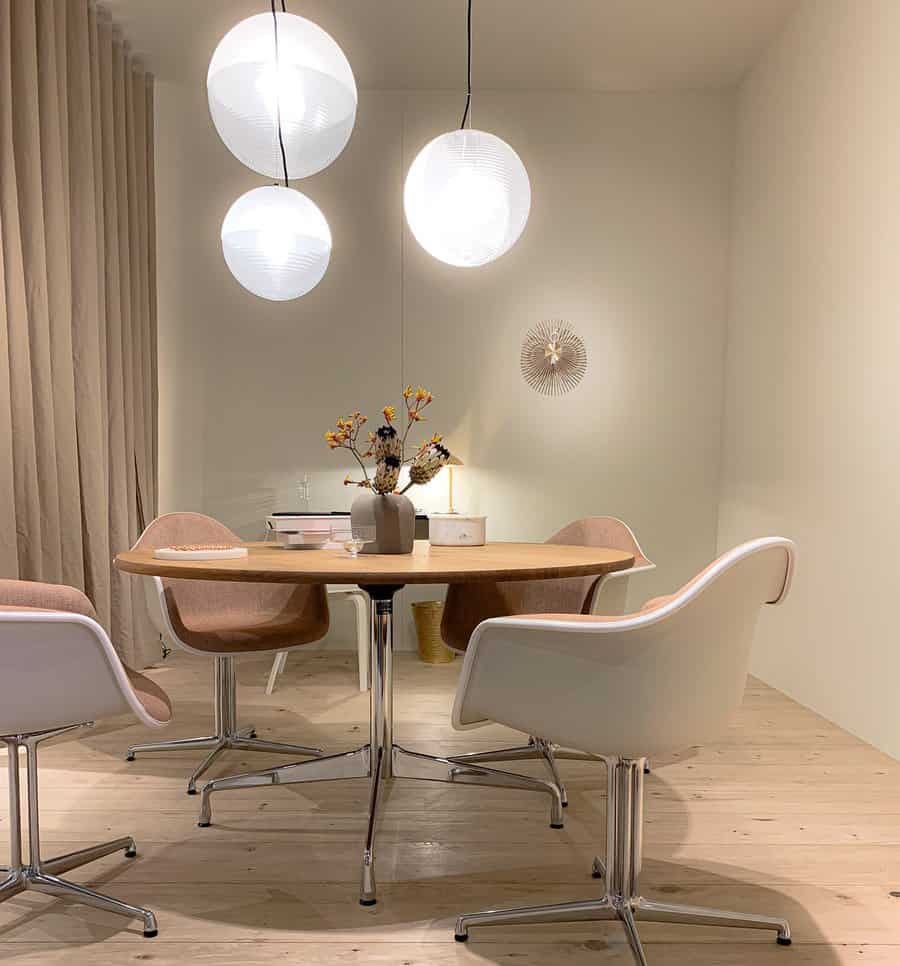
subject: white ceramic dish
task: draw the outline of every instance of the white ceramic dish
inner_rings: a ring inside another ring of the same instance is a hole
[[[328,545],[331,539],[331,531],[313,530],[305,530],[297,532],[277,532],[277,538],[282,547],[286,549],[323,549]]]
[[[190,559],[199,560],[237,559],[248,556],[248,550],[244,547],[234,547],[226,549],[208,550],[180,550],[173,547],[154,549],[153,555],[155,559],[172,560]]]
[[[271,515],[266,518],[267,528],[277,533],[288,532],[294,533],[304,531],[316,531],[330,532],[331,527],[350,526],[350,518],[349,514],[323,514]]]
[[[298,514],[296,515],[272,515],[266,518],[267,529],[273,533],[278,543],[285,549],[309,549],[338,548],[340,544],[331,540],[331,529],[350,529],[350,514]],[[323,543],[317,546],[315,541],[297,540],[290,541],[289,538],[304,533],[318,532]]]

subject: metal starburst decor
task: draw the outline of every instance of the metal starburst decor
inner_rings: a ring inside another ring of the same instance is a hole
[[[546,395],[556,396],[566,393],[578,385],[587,370],[587,352],[583,341],[565,322],[557,320],[541,321],[527,332],[522,345],[520,360],[522,374],[526,383],[536,391]]]

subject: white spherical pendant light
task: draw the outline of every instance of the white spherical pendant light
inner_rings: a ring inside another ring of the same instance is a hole
[[[283,168],[277,128],[280,114],[288,178],[305,178],[329,166],[346,146],[354,125],[357,103],[357,90],[352,70],[344,53],[329,34],[310,21],[296,15],[280,12],[259,14],[242,21],[227,33],[215,50],[209,66],[207,81],[209,107],[215,127],[228,149],[245,165],[265,176],[282,178]]]
[[[221,233],[223,254],[230,271],[241,285],[255,295],[269,300],[284,301],[303,296],[317,285],[324,275],[329,262],[332,244],[330,229],[320,209],[307,197],[294,189],[281,186],[264,186],[249,191],[236,200],[224,218]]]
[[[516,152],[504,141],[490,133],[473,129],[459,129],[440,135],[425,146],[412,163],[405,182],[404,205],[409,227],[419,244],[434,257],[448,264],[463,267],[481,266],[498,258],[514,245],[524,229],[530,212],[531,192],[527,171]]]

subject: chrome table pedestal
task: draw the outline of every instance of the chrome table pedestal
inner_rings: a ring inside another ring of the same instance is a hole
[[[777,942],[783,946],[791,943],[790,926],[784,919],[729,912],[644,899],[640,894],[639,883],[642,861],[644,759],[631,760],[607,759],[608,775],[606,866],[600,858],[594,858],[592,873],[595,878],[605,878],[605,894],[598,898],[551,905],[487,911],[459,916],[454,937],[461,942],[467,941],[469,928],[478,926],[605,921],[618,921],[623,925],[635,962],[641,966],[647,966],[647,961],[635,923],[643,921],[771,930],[777,933]]]
[[[447,758],[421,754],[401,748],[393,741],[393,693],[392,670],[394,597],[403,585],[363,585],[372,600],[370,723],[370,741],[354,751],[211,781],[202,788],[199,825],[204,828],[211,824],[211,797],[214,792],[240,788],[357,778],[368,779],[370,784],[367,834],[362,856],[359,902],[367,907],[376,903],[375,844],[383,783],[396,778],[433,781],[537,791],[549,795],[551,800],[551,827],[563,828],[562,801],[558,787],[552,783]]]

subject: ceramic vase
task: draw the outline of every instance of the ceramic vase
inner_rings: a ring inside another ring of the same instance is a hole
[[[407,554],[413,551],[415,524],[415,509],[413,504],[406,496],[398,494],[388,494],[384,495],[368,492],[363,492],[355,498],[351,507],[351,526],[356,527],[375,527],[375,542],[366,544],[361,551],[364,554]]]

